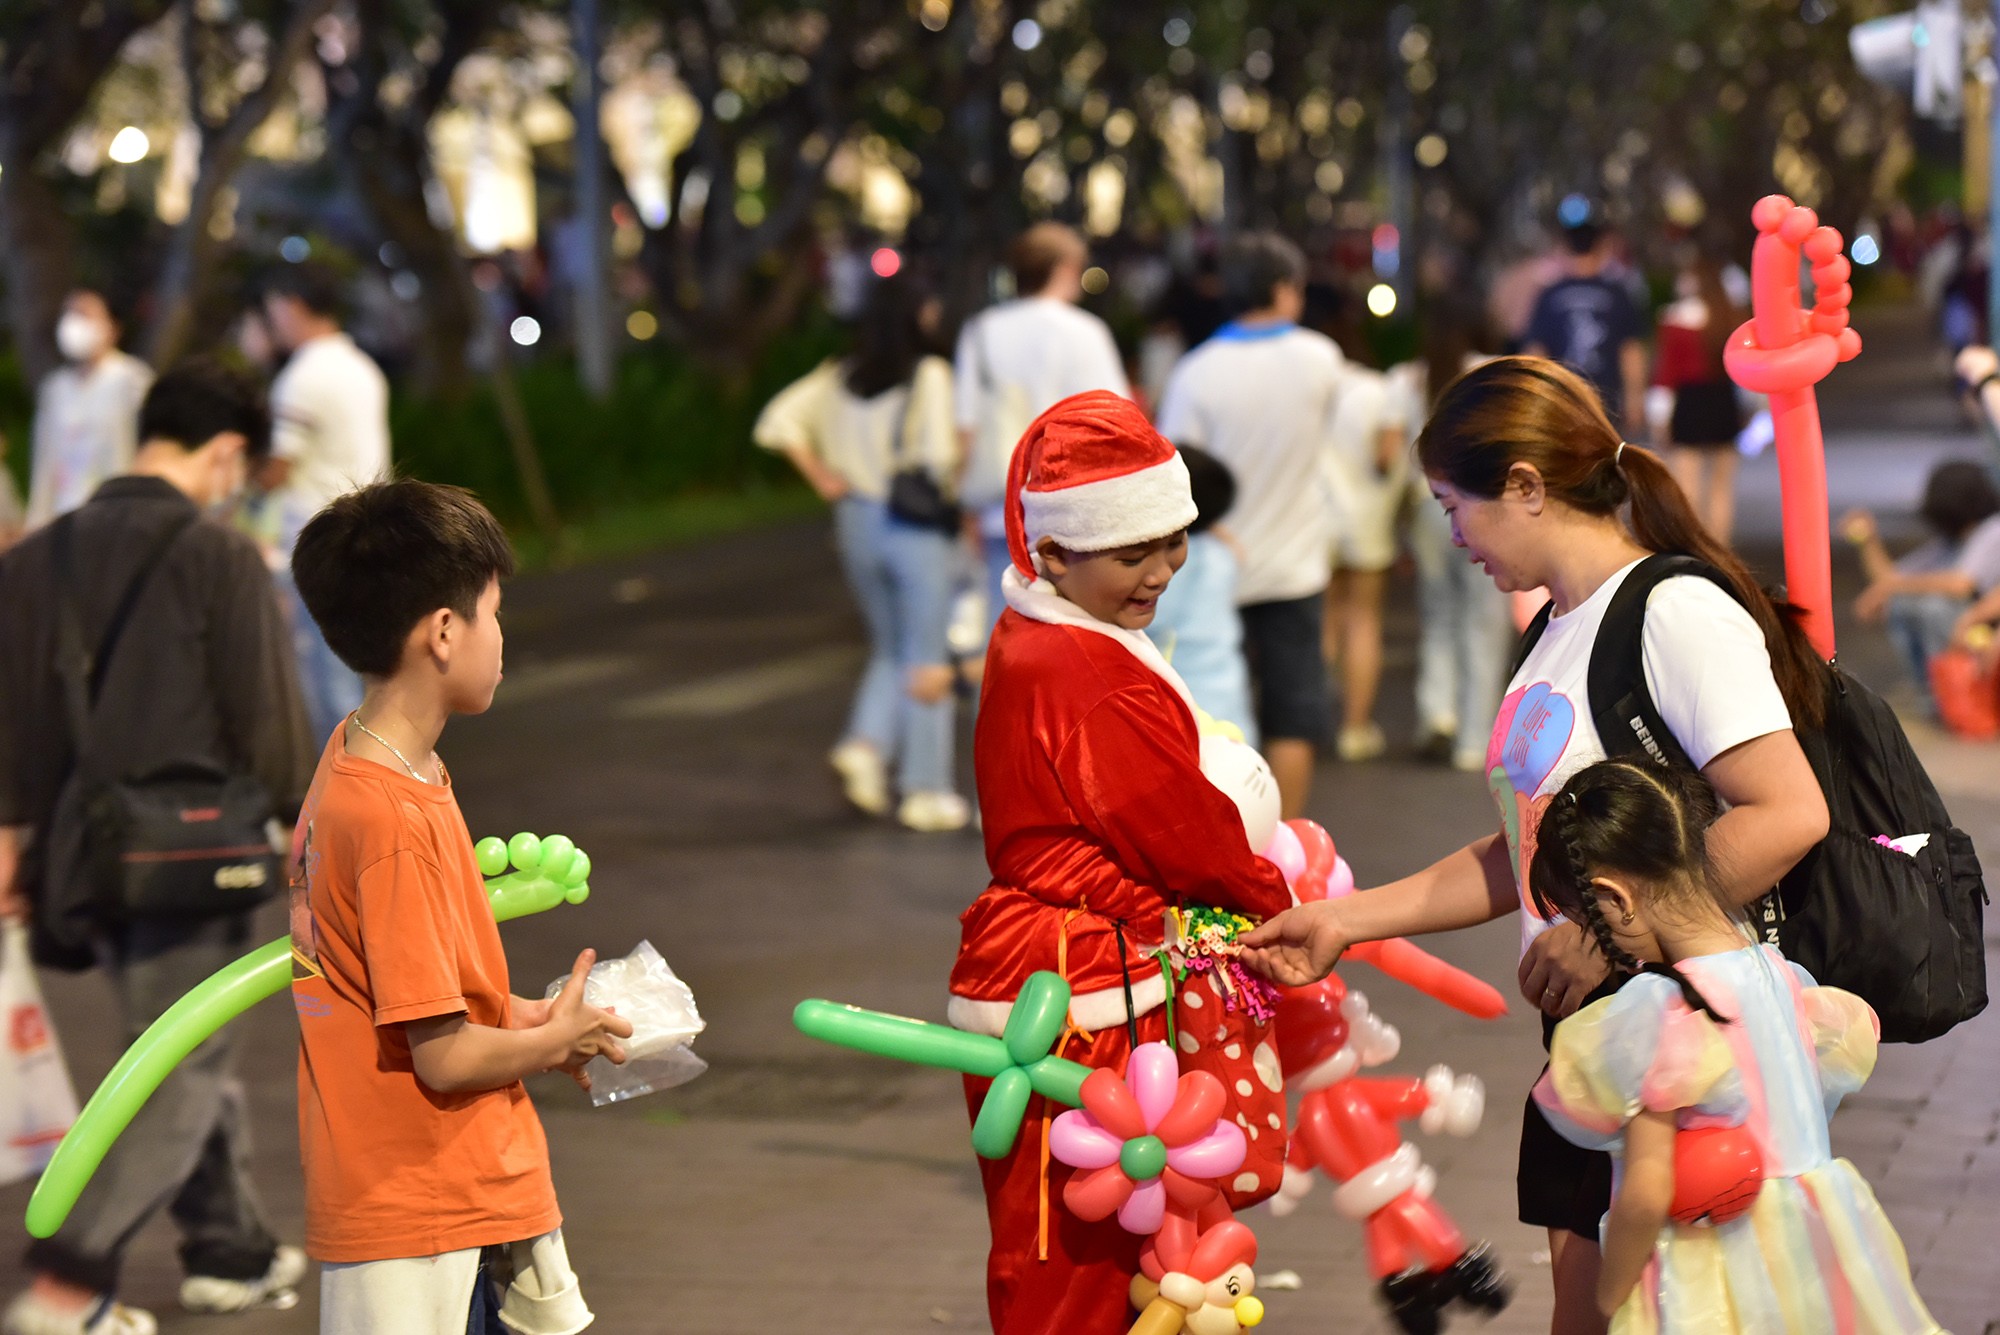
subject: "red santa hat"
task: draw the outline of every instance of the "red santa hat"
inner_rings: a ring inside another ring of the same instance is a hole
[[[1032,550],[1045,538],[1073,552],[1100,552],[1161,539],[1188,527],[1197,518],[1188,469],[1172,444],[1160,435],[1133,402],[1107,391],[1091,391],[1059,401],[1028,426],[1011,459],[1007,488],[1007,534],[1013,563],[1027,579],[1035,578]]]

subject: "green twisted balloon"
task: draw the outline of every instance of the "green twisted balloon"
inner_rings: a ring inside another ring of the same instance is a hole
[[[811,1038],[877,1055],[990,1079],[992,1083],[975,1120],[972,1141],[976,1154],[988,1159],[1003,1159],[1012,1149],[1034,1093],[1075,1108],[1082,1105],[1081,1087],[1092,1068],[1050,1054],[1062,1034],[1071,995],[1070,987],[1057,975],[1043,970],[1029,976],[1013,1006],[1002,1037],[978,1035],[943,1026],[817,999],[802,1001],[795,1009],[794,1026]]]
[[[179,1000],[135,1041],[95,1092],[56,1149],[31,1198],[26,1217],[27,1231],[36,1238],[50,1237],[60,1228],[112,1145],[173,1069],[202,1043],[251,1006],[286,989],[291,980],[290,939],[273,941],[223,968]],[[494,918],[500,923],[587,899],[590,858],[565,836],[522,833],[507,842],[488,837],[474,847]]]

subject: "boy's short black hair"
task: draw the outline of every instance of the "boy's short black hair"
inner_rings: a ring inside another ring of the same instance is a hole
[[[1230,243],[1222,262],[1226,301],[1233,312],[1238,314],[1268,307],[1272,304],[1277,286],[1289,285],[1304,291],[1307,275],[1307,262],[1300,248],[1279,233],[1268,231],[1256,231],[1243,234]]]
[[[276,267],[267,273],[263,285],[264,294],[290,297],[298,301],[314,314],[337,320],[343,319],[345,304],[345,286],[339,275],[331,266],[319,261],[308,261]]]
[[[489,582],[515,572],[514,554],[502,527],[468,490],[409,479],[398,479],[366,486],[337,498],[306,524],[295,545],[291,566],[299,594],[333,652],[355,672],[383,678],[397,671],[408,634],[422,620],[443,607],[470,621]]]
[[[245,438],[247,456],[256,461],[268,456],[270,445],[270,419],[264,392],[251,376],[210,357],[197,357],[176,364],[155,381],[143,400],[138,422],[140,443],[169,442],[192,452],[222,433],[237,432]]]
[[[1192,496],[1199,516],[1188,528],[1189,535],[1199,534],[1212,528],[1232,508],[1236,495],[1237,487],[1233,472],[1219,459],[1204,450],[1190,446],[1181,446],[1179,452],[1190,474]]]

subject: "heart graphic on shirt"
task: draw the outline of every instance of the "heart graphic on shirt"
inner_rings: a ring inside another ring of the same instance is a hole
[[[1568,698],[1553,691],[1547,683],[1538,683],[1524,690],[1508,718],[1498,761],[1516,792],[1531,797],[1536,794],[1561,758],[1574,731],[1576,712]]]

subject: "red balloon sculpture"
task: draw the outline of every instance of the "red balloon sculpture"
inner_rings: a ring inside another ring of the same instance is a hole
[[[1724,349],[1725,368],[1737,385],[1769,396],[1781,479],[1787,598],[1804,610],[1806,633],[1824,658],[1835,654],[1830,569],[1830,528],[1823,438],[1813,386],[1862,350],[1860,336],[1849,326],[1851,264],[1842,254],[1842,238],[1835,228],[1820,225],[1813,211],[1775,193],[1757,202],[1751,214],[1759,235],[1753,250],[1751,273],[1753,316],[1731,335]],[[1811,263],[1815,297],[1811,312],[1801,308],[1800,271],[1802,254]]]
[[[1429,1335],[1441,1328],[1443,1311],[1455,1303],[1494,1313],[1506,1306],[1511,1290],[1484,1245],[1470,1245],[1433,1196],[1434,1176],[1399,1130],[1399,1123],[1416,1120],[1426,1132],[1468,1135],[1478,1127],[1485,1098],[1477,1080],[1436,1065],[1423,1078],[1362,1076],[1360,1070],[1392,1061],[1401,1047],[1398,1033],[1372,1013],[1365,998],[1332,974],[1318,984],[1282,992],[1276,1030],[1287,1087],[1305,1090],[1274,1212],[1288,1214],[1308,1190],[1316,1169],[1335,1181],[1335,1209],[1361,1225],[1370,1263],[1392,1317],[1407,1335]],[[1384,971],[1469,1014],[1488,1018],[1505,1012],[1504,1002],[1490,986],[1400,939],[1363,954]],[[1302,901],[1352,893],[1352,882],[1324,829],[1303,821],[1289,823],[1303,848],[1303,872],[1292,883]]]

